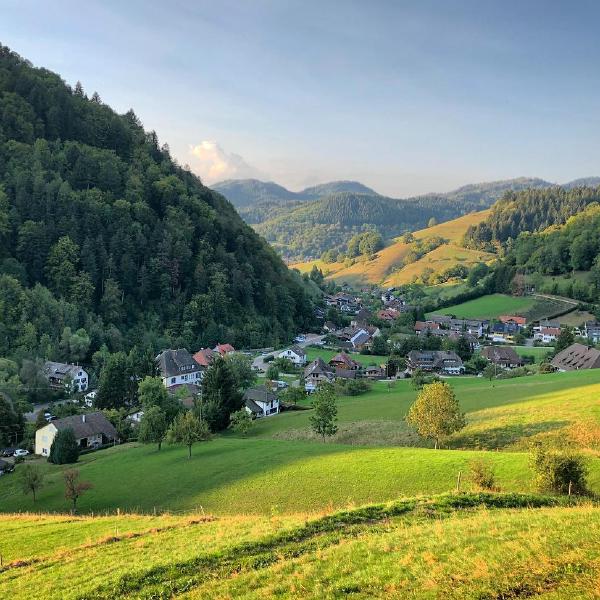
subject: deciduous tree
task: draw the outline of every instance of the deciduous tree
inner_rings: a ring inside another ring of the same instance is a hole
[[[38,465],[26,464],[21,467],[21,480],[23,492],[25,495],[32,494],[34,503],[36,500],[36,494],[44,486],[44,476]]]
[[[313,412],[309,418],[313,430],[317,435],[321,435],[324,443],[327,436],[333,436],[337,431],[337,411],[336,398],[334,389],[331,385],[323,384],[314,395],[313,406]]]
[[[178,415],[169,428],[167,434],[167,438],[170,443],[178,443],[188,446],[188,458],[191,458],[192,447],[195,442],[206,441],[212,437],[206,421],[198,419],[191,411],[187,411]]]

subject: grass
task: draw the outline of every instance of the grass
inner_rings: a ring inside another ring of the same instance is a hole
[[[182,517],[135,517],[130,515],[95,519],[25,515],[0,517],[4,546],[13,549],[0,576],[0,597],[40,599],[189,598],[280,597],[334,598],[349,595],[362,598],[509,598],[558,591],[572,597],[585,597],[595,589],[599,554],[600,510],[594,505],[539,496],[470,493],[400,500],[316,515],[308,514],[269,518],[225,517],[210,520],[197,515]],[[39,542],[43,535],[59,542],[52,547]]]
[[[491,294],[485,296],[443,309],[436,311],[439,314],[454,315],[458,318],[493,319],[503,315],[521,315],[532,307],[536,301],[530,297],[516,297],[503,294]]]
[[[83,478],[95,485],[81,500],[81,510],[99,512],[118,508],[130,511],[177,510],[196,511],[202,509],[217,514],[283,514],[345,506],[348,502],[361,503],[388,500],[400,495],[440,493],[452,489],[458,470],[464,470],[476,456],[493,461],[502,490],[530,492],[531,480],[525,450],[530,439],[549,437],[590,451],[591,486],[600,492],[600,460],[594,457],[600,447],[600,370],[534,376],[490,382],[481,378],[458,378],[450,380],[467,418],[467,427],[449,439],[450,450],[432,450],[407,427],[404,417],[416,394],[407,381],[397,382],[389,392],[386,383],[377,383],[363,396],[339,398],[339,432],[330,443],[317,442],[310,432],[309,411],[292,411],[257,422],[247,439],[227,435],[194,447],[192,460],[186,460],[186,448],[168,446],[158,453],[153,446],[126,445],[82,456],[78,467]],[[37,507],[54,511],[65,510],[61,468],[40,460],[48,481],[36,505],[21,493],[17,473],[0,479],[0,506],[2,511],[33,510]],[[488,452],[498,448],[504,452]]]
[[[519,346],[518,346],[512,346],[519,356],[523,356],[534,357],[534,363],[539,364],[545,360],[548,354],[554,351],[552,347]]]
[[[349,354],[353,360],[365,366],[376,365],[380,365],[386,363],[388,359],[388,356],[372,355],[366,355],[355,353]],[[309,347],[305,349],[308,363],[319,357],[327,362],[339,352],[336,350],[329,350]]]

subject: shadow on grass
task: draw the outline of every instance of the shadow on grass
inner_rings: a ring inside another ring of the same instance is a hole
[[[497,427],[475,432],[465,432],[457,434],[450,440],[449,447],[452,449],[485,449],[492,450],[505,448],[526,439],[545,433],[553,432],[568,426],[571,422],[562,420],[564,421],[547,421],[538,423],[526,424],[513,424],[502,427]]]

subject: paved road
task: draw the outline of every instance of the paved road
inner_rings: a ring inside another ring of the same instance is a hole
[[[279,350],[263,354],[255,358],[251,366],[256,370],[266,372],[269,363],[266,363],[264,360],[265,356],[274,355],[284,350],[284,348]],[[305,348],[311,345],[320,343],[324,339],[325,335],[310,334],[306,334],[306,338],[304,342],[300,342],[293,344],[303,348]]]
[[[57,402],[51,403],[47,402],[49,403],[36,404],[32,412],[24,413],[24,416],[28,422],[35,422],[39,412],[44,412],[50,408],[50,406],[57,406],[63,402]]]

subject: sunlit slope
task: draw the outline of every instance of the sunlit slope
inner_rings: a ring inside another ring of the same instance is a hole
[[[490,213],[489,209],[469,214],[433,227],[417,231],[413,234],[416,239],[426,239],[434,237],[441,237],[449,241],[416,262],[401,268],[401,264],[411,247],[399,239],[379,252],[372,261],[359,261],[350,266],[345,266],[341,263],[324,264],[321,260],[291,265],[303,272],[309,271],[315,263],[329,279],[355,284],[370,283],[375,284],[384,282],[393,285],[408,282],[422,273],[425,268],[432,268],[436,271],[445,269],[459,262],[468,266],[477,262],[490,260],[492,255],[484,252],[467,250],[459,246],[460,241],[469,226],[477,224],[484,220]]]

